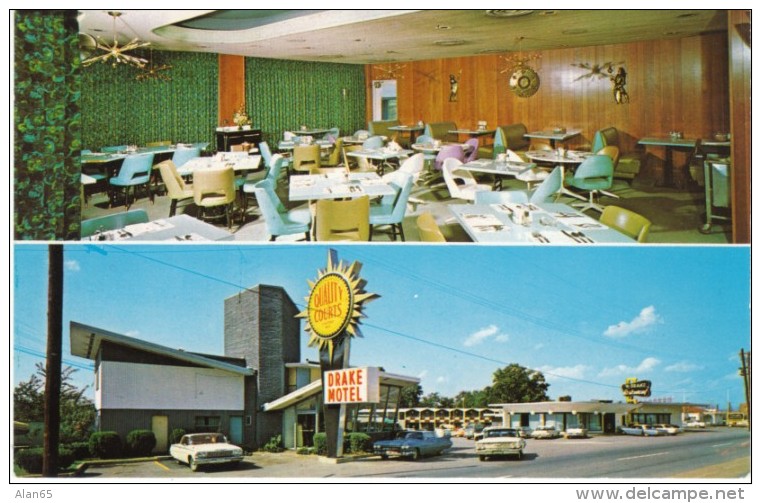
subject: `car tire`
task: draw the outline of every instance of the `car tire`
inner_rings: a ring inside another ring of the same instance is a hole
[[[198,471],[199,467],[198,463],[195,461],[193,457],[189,457],[188,460],[188,464],[191,470],[191,471],[196,472]]]
[[[479,458],[479,460],[483,462],[484,461],[486,460],[487,456],[483,455],[480,455]]]
[[[418,461],[421,457],[420,451],[419,449],[415,449],[412,453],[412,460],[414,461]]]
[[[386,454],[381,454],[380,456],[382,460],[387,460],[389,456]]]

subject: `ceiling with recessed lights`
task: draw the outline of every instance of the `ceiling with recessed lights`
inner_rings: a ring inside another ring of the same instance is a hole
[[[246,10],[170,10],[164,11],[122,10],[119,38],[126,42],[136,37],[149,43],[158,50],[205,52],[295,60],[366,64],[460,57],[516,51],[533,51],[624,43],[649,40],[695,36],[703,33],[727,30],[727,12],[722,10],[523,10]],[[79,18],[80,32],[105,38],[112,37],[112,19],[106,10],[81,10]]]

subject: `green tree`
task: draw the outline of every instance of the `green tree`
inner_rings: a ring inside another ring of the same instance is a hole
[[[399,405],[400,408],[411,408],[416,407],[420,404],[420,400],[423,394],[423,390],[419,383],[415,385],[406,387],[401,390]]]
[[[483,390],[463,391],[459,392],[453,399],[453,406],[463,408],[482,408],[487,407],[489,402],[486,389],[481,389]]]
[[[516,364],[511,364],[494,372],[493,377],[493,384],[484,390],[488,398],[488,403],[520,403],[548,401],[547,391],[549,386],[541,372],[532,370]]]
[[[432,392],[427,395],[423,396],[420,401],[420,405],[426,407],[454,407],[454,399],[446,397],[441,395],[437,392]]]
[[[93,402],[84,395],[89,386],[79,389],[72,383],[73,375],[77,370],[71,367],[66,367],[62,370],[61,381],[61,389],[60,412],[61,416],[60,433],[60,442],[86,441],[91,433],[96,414]],[[36,373],[31,376],[29,380],[18,383],[14,389],[14,419],[23,422],[44,422],[44,402],[45,368],[43,364],[38,362],[36,366]]]

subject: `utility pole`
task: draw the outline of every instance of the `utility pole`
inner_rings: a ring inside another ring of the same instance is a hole
[[[751,419],[751,352],[745,353],[743,348],[740,351],[740,359],[742,367],[740,369],[740,374],[744,380],[744,387],[748,419],[748,428],[750,431]]]
[[[58,452],[60,425],[60,403],[62,344],[63,271],[63,244],[49,244],[48,296],[46,369],[44,413],[43,462],[42,476],[47,477],[57,477],[58,471]]]

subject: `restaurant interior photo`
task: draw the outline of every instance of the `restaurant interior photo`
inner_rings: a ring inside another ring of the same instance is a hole
[[[11,13],[13,68],[13,223],[15,240],[73,241],[408,242],[560,245],[609,244],[749,244],[751,236],[751,88],[750,11],[743,10],[18,10]]]

